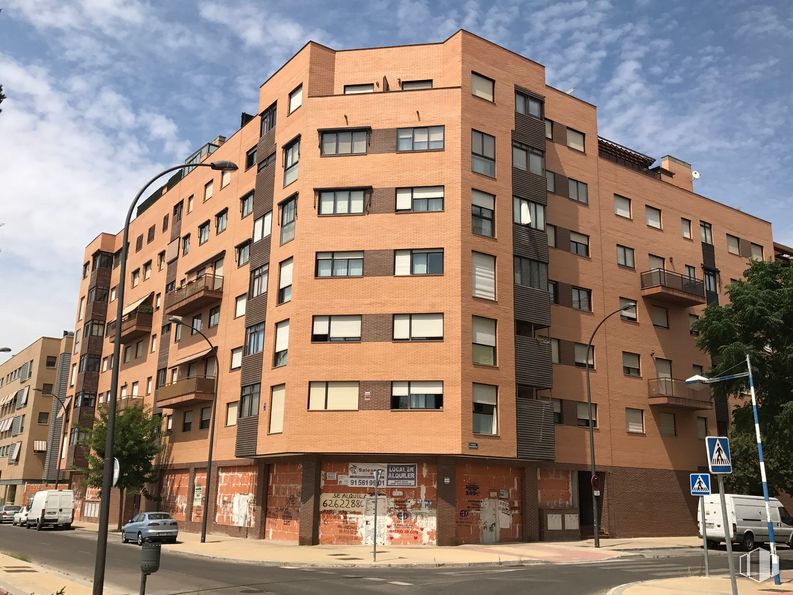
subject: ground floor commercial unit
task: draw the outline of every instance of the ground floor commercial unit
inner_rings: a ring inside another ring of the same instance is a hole
[[[446,545],[576,539],[592,535],[592,492],[588,468],[567,465],[440,456],[393,455],[372,457],[316,455],[297,455],[289,457],[221,461],[214,465],[209,497],[214,504],[207,530],[242,537],[297,544],[371,544],[376,530],[378,543],[390,545]],[[690,535],[696,531],[696,499],[688,495],[688,471],[607,467],[600,467],[600,523],[603,534],[616,537]],[[183,531],[200,531],[206,482],[206,462],[160,468],[158,483],[149,486],[147,496],[127,495],[123,516],[130,517],[139,510],[170,511]],[[77,517],[95,521],[99,510],[99,490],[76,487]],[[110,518],[113,525],[119,514],[119,495],[113,490]],[[382,473],[375,500],[375,473]]]

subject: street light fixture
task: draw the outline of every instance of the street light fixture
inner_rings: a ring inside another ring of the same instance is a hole
[[[237,165],[230,161],[216,161],[211,163],[185,164],[174,166],[164,170],[153,177],[141,188],[130,205],[125,219],[121,252],[119,279],[117,287],[117,308],[112,361],[117,363],[112,368],[110,392],[107,399],[108,407],[107,432],[104,456],[104,463],[99,516],[99,523],[92,593],[96,595],[102,595],[104,587],[110,502],[110,494],[113,484],[114,454],[113,455],[115,422],[120,363],[121,330],[122,326],[120,322],[123,317],[123,307],[126,284],[126,271],[129,241],[129,228],[134,209],[143,194],[150,185],[166,173],[178,170],[200,167],[208,167],[214,170],[233,171],[238,169]]]
[[[604,323],[611,317],[619,313],[631,311],[636,312],[636,304],[634,303],[622,307],[606,315],[598,324],[593,331],[587,345],[586,360],[585,364],[586,368],[586,384],[587,394],[589,435],[590,457],[590,480],[592,492],[594,545],[595,549],[600,547],[599,527],[597,494],[599,483],[596,473],[596,461],[594,445],[594,422],[590,378],[590,371],[591,367],[590,362],[592,358],[592,343],[597,332]]]
[[[769,494],[764,459],[755,390],[753,382],[752,368],[749,354],[746,354],[746,361],[747,371],[738,373],[719,376],[712,378],[708,378],[701,375],[695,375],[685,380],[686,384],[698,384],[705,385],[747,378],[750,390],[760,471],[764,498],[771,552],[772,556],[776,556],[776,547],[773,523],[770,514]],[[778,572],[774,577],[774,583],[780,585],[782,581]]]
[[[200,335],[206,341],[210,348],[210,352],[215,360],[215,374],[213,380],[213,396],[211,408],[210,419],[207,467],[203,498],[204,499],[200,540],[201,543],[205,543],[206,539],[207,523],[209,512],[209,501],[213,455],[214,435],[216,408],[218,393],[217,388],[218,384],[220,367],[216,348],[207,336],[200,330],[190,326],[191,329]],[[168,321],[174,324],[187,326],[181,316],[172,315],[168,317]]]
[[[12,351],[11,348],[7,347],[1,347],[0,350],[0,352],[5,353],[11,352]]]

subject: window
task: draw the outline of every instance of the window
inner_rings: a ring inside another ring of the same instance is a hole
[[[152,391],[152,387],[153,379],[152,377],[148,377],[146,381],[146,395],[150,395]]]
[[[553,419],[555,424],[561,424],[563,420],[562,407],[562,403],[561,399],[555,398],[551,398],[552,409],[553,413]]]
[[[556,246],[556,227],[550,224],[546,224],[546,234],[548,238],[548,246],[555,248]]]
[[[250,259],[250,251],[251,241],[249,240],[236,247],[236,261],[238,267],[242,266],[248,263]]]
[[[631,199],[615,194],[614,197],[614,212],[616,215],[630,219],[632,219],[631,204]]]
[[[662,221],[661,210],[654,207],[649,206],[645,205],[645,217],[647,226],[652,227],[658,229],[662,229]]]
[[[83,268],[82,275],[83,279],[87,278],[90,271],[90,264],[91,263],[88,262],[84,263]]]
[[[585,137],[584,133],[575,130],[567,127],[567,146],[573,149],[583,152],[585,151]]]
[[[688,314],[689,322],[689,332],[691,336],[699,336],[699,331],[695,329],[695,324],[699,321],[699,316],[692,314]]]
[[[495,177],[495,137],[476,130],[472,130],[472,171],[492,177]]]
[[[283,433],[283,424],[285,400],[285,384],[275,386],[271,387],[270,417],[269,424],[269,434]]]
[[[685,276],[689,279],[695,280],[696,278],[696,268],[693,266],[689,265],[685,265],[684,270],[685,268]]]
[[[444,149],[444,126],[434,126],[430,127],[404,128],[397,129],[397,151],[413,151],[440,150]]]
[[[472,293],[474,297],[492,300],[496,300],[495,276],[496,278],[496,260],[495,256],[490,255],[477,252],[473,252],[472,257]]]
[[[253,236],[253,242],[256,242],[266,237],[270,236],[272,223],[272,213],[271,211],[258,218],[254,221]]]
[[[546,191],[552,193],[556,193],[555,178],[555,173],[548,170],[545,171],[546,181]]]
[[[349,130],[327,131],[321,133],[321,155],[361,155],[367,153],[368,142],[368,130],[362,129],[357,130]]]
[[[289,320],[285,320],[275,324],[275,348],[273,364],[274,367],[279,367],[287,364],[288,354],[289,328]]]
[[[237,348],[233,348],[231,351],[230,367],[232,370],[240,368],[242,364],[243,348],[239,347]]]
[[[661,257],[652,254],[648,254],[648,264],[649,270],[654,270],[658,269],[662,270],[665,269],[665,258]]]
[[[311,338],[312,342],[349,342],[361,340],[361,327],[362,317],[359,315],[334,315],[332,316],[314,316],[312,323],[312,333]]]
[[[513,222],[520,225],[526,225],[533,229],[541,231],[545,230],[545,206],[541,204],[515,196],[513,196]]]
[[[626,408],[626,420],[627,432],[632,433],[645,433],[644,424],[644,415],[642,409]]]
[[[152,261],[148,261],[144,263],[143,268],[143,278],[144,280],[148,280],[151,276],[152,268]]]
[[[708,421],[706,417],[696,416],[697,439],[703,439],[708,436]]]
[[[512,154],[513,156],[513,167],[526,171],[529,171],[540,176],[544,175],[544,153],[540,150],[513,142]]]
[[[726,234],[727,245],[727,249],[730,254],[740,255],[739,242],[739,238],[731,235],[730,234]]]
[[[214,307],[209,310],[208,327],[211,328],[216,326],[219,324],[220,312],[220,307]]]
[[[223,170],[221,174],[221,189],[227,187],[230,182],[231,175],[231,171],[227,170]]]
[[[115,286],[110,288],[110,302],[112,302],[116,300],[117,292],[117,286]]]
[[[194,197],[192,195],[188,197],[187,207],[187,211],[189,215],[193,210]]]
[[[38,411],[37,423],[45,425],[48,424],[49,420],[49,412],[43,411],[39,412]]]
[[[359,382],[309,382],[309,395],[308,410],[357,410],[359,398]]]
[[[622,352],[623,372],[627,376],[641,377],[640,360],[640,355],[635,353],[627,352]]]
[[[494,103],[494,80],[472,72],[471,79],[471,87],[473,95]]]
[[[401,409],[438,410],[443,408],[443,381],[396,381],[391,383],[391,409]]]
[[[711,224],[703,221],[701,221],[700,224],[701,239],[702,243],[709,244],[713,244],[712,237],[712,228]]]
[[[704,281],[706,292],[717,293],[718,289],[718,282],[717,275],[715,271],[704,271]]]
[[[252,213],[253,209],[253,202],[254,192],[252,191],[240,198],[240,206],[241,218],[244,218]]]
[[[157,258],[157,266],[159,272],[163,269],[165,262],[165,255],[166,255],[165,251],[162,251],[158,253]]]
[[[246,170],[252,167],[256,164],[257,156],[257,147],[253,147],[246,152],[245,163],[245,168]]]
[[[570,231],[570,251],[575,254],[582,256],[589,256],[589,236]]]
[[[473,356],[473,362],[477,364],[488,365],[492,366],[496,365],[496,320],[474,316],[472,319],[472,334]]]
[[[550,339],[552,358],[552,363],[556,364],[560,363],[559,352],[559,340],[555,338]]]
[[[543,101],[530,96],[517,90],[515,93],[515,109],[517,113],[528,115],[541,119],[543,118]]]
[[[151,343],[150,350],[152,353],[156,352],[157,344],[157,335],[153,334],[151,339]]]
[[[568,192],[568,197],[573,200],[584,204],[588,204],[588,187],[586,183],[572,179],[569,179]]]
[[[444,317],[442,313],[434,313],[430,314],[395,314],[393,317],[393,339],[397,341],[419,341],[442,340],[444,335]]]
[[[420,275],[439,275],[443,274],[443,249],[427,249],[423,250],[395,250],[395,276]]]
[[[694,364],[692,366],[692,374],[695,375],[704,375],[704,368],[702,365]]]
[[[235,401],[227,404],[226,409],[226,417],[225,426],[233,426],[237,425],[237,421],[239,405],[239,401]]]
[[[199,245],[202,245],[208,241],[209,237],[210,225],[209,220],[198,227],[198,233]]]
[[[593,344],[589,353],[589,357],[587,359],[588,346],[587,344],[575,343],[574,348],[574,362],[577,367],[586,367],[588,362],[590,368],[594,368],[595,363],[594,360],[594,355],[595,347]]]
[[[183,414],[182,432],[188,432],[192,430],[192,425],[193,411],[185,411]]]
[[[281,228],[280,235],[280,244],[283,245],[294,239],[295,233],[296,207],[297,197],[295,196],[282,202],[280,206],[280,224]]]
[[[181,339],[182,330],[182,326],[181,324],[177,324],[175,325],[174,336],[174,342],[179,342]]]
[[[681,218],[681,233],[683,238],[688,239],[692,239],[691,220],[685,218]]]
[[[131,274],[131,286],[134,288],[139,284],[140,280],[140,269],[134,269]],[[84,299],[86,298],[81,297],[81,305],[84,304]]]
[[[666,308],[655,305],[650,306],[650,313],[652,322],[655,327],[669,328],[668,311]]]
[[[208,429],[210,426],[211,407],[203,407],[200,411],[200,416],[199,429]]]
[[[623,246],[618,244],[616,247],[617,255],[617,261],[618,265],[630,268],[632,269],[635,268],[635,256],[634,249],[629,247]]]
[[[574,309],[592,312],[591,299],[591,290],[577,287],[572,287],[572,306]]]
[[[591,403],[592,413],[591,418],[589,411],[589,403],[580,402],[576,404],[577,414],[577,426],[590,427],[591,424],[594,427],[598,427],[597,418],[598,420],[597,411],[597,403]]]
[[[365,195],[364,190],[336,190],[334,191],[323,191],[319,193],[318,213],[322,215],[349,214],[359,214],[364,212],[364,202]]]
[[[266,293],[267,289],[269,265],[266,264],[256,268],[251,272],[251,279],[250,296],[253,298]]]
[[[430,79],[426,80],[402,81],[401,86],[402,90],[418,90],[429,89],[433,88],[433,81]]]
[[[257,171],[260,172],[266,168],[266,167],[271,166],[275,164],[276,157],[275,151],[260,161],[257,167]]]
[[[316,270],[315,275],[318,277],[360,277],[363,273],[363,252],[320,252],[316,254]]]
[[[202,316],[199,314],[192,317],[191,328],[191,335],[197,334],[202,328]]]
[[[182,251],[183,255],[187,255],[189,253],[190,249],[190,234],[186,234],[182,239]]]
[[[46,367],[51,368],[55,367],[57,362],[57,357],[55,356],[46,356]]]
[[[548,280],[548,291],[550,298],[551,304],[559,304],[559,286],[556,281]]]
[[[497,418],[497,409],[498,387],[494,385],[480,384],[474,383],[472,400],[473,402],[473,432],[479,434],[488,434],[493,435],[497,434],[498,429]]]
[[[283,186],[287,186],[298,179],[298,167],[300,151],[300,139],[298,138],[284,147],[284,179]]]
[[[472,192],[472,229],[473,233],[490,237],[494,237],[494,220],[495,196],[474,189]]]
[[[241,387],[241,395],[238,410],[238,417],[241,418],[254,416],[258,415],[259,410],[260,390],[260,383],[257,383]]]
[[[238,318],[244,316],[246,312],[247,298],[247,294],[243,294],[236,297],[235,300],[235,311],[234,318]]]
[[[551,140],[553,139],[553,121],[546,119],[545,120],[545,138]]]
[[[362,84],[344,85],[343,91],[345,95],[348,94],[359,94],[374,93],[374,84],[372,83],[367,84]]]
[[[213,180],[211,180],[205,184],[204,189],[204,196],[203,200],[206,201],[213,197],[213,186],[214,188]]]
[[[547,273],[548,267],[547,263],[542,262],[518,256],[514,256],[514,266],[515,284],[536,289],[546,289],[547,285]]]
[[[671,437],[676,435],[676,424],[675,415],[672,413],[660,412],[658,418],[659,428],[661,436]]]
[[[751,258],[755,260],[764,260],[763,246],[751,242]]]
[[[289,258],[279,264],[279,279],[278,304],[286,303],[291,301],[292,289],[292,281],[293,259]]]
[[[444,186],[433,186],[429,187],[396,188],[396,212],[431,212],[442,211],[444,207]]]
[[[620,317],[622,320],[633,321],[637,321],[638,314],[637,309],[637,304],[636,300],[620,297],[619,302],[620,308],[625,308],[620,312]]]
[[[219,213],[215,215],[215,220],[216,234],[220,234],[227,228],[228,216],[228,209],[225,209]]]
[[[261,114],[260,136],[264,136],[269,131],[275,129],[276,124],[277,106],[275,102]]]
[[[302,84],[289,94],[289,114],[293,113],[297,109],[302,105]]]
[[[244,355],[249,355],[261,352],[263,348],[264,334],[264,322],[247,327],[246,330],[246,338]]]
[[[143,235],[141,234],[136,238],[135,247],[135,251],[136,253],[140,251],[142,249],[143,245]]]

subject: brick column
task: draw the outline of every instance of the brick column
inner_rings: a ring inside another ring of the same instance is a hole
[[[210,482],[209,497],[208,505],[209,510],[206,510],[202,513],[207,515],[207,532],[220,529],[216,522],[217,499],[219,484],[220,467],[217,463],[213,463],[212,468],[212,474]],[[204,488],[206,489],[206,479]]]
[[[265,525],[267,506],[267,501],[269,477],[269,465],[263,461],[257,461],[257,481],[254,496],[255,500],[254,511],[254,522],[253,526],[248,533],[248,538],[260,539],[264,539],[265,535]]]
[[[319,528],[318,523],[319,517],[320,482],[321,462],[319,457],[315,456],[305,458],[302,462],[302,474],[301,503],[299,517],[299,545],[318,545]]]
[[[437,545],[443,546],[458,545],[456,530],[457,509],[456,504],[456,464],[451,458],[439,457],[436,464],[437,476],[437,528]],[[445,483],[444,478],[449,478],[449,484]]]
[[[193,500],[195,484],[195,467],[191,466],[189,469],[189,476],[185,514],[185,524],[192,523],[192,518]]]
[[[523,469],[522,502],[522,542],[539,541],[540,531],[540,525],[538,495],[538,469],[536,465],[528,465]]]

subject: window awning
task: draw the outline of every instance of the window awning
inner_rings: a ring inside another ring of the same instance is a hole
[[[169,367],[173,367],[186,364],[201,358],[209,354],[212,350],[208,347],[199,351],[187,356],[184,356],[169,364]]]
[[[136,301],[124,308],[122,312],[122,316],[126,316],[134,311],[144,302],[149,299],[153,297],[154,292],[150,292],[140,299]]]
[[[33,451],[36,452],[46,452],[47,448],[47,441],[43,440],[35,440],[34,442]]]

